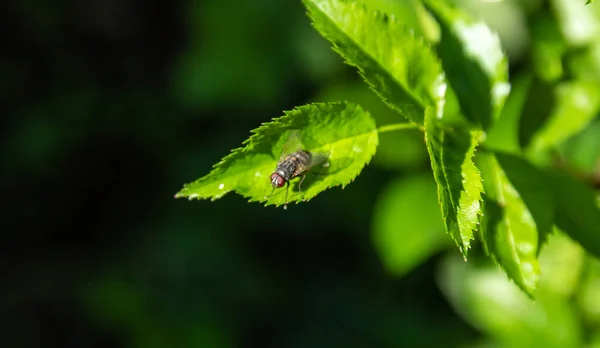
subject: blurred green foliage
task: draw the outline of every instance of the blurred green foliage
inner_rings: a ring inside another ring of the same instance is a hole
[[[580,245],[560,230],[550,234],[539,255],[540,276],[535,301],[529,298],[484,256],[483,247],[476,242],[465,263],[445,234],[423,136],[416,131],[383,134],[372,164],[347,189],[331,189],[308,203],[285,210],[248,203],[230,194],[217,203],[172,200],[172,193],[211,168],[258,124],[307,102],[349,100],[370,111],[378,125],[405,122],[366,88],[353,69],[347,67],[312,27],[300,2],[263,1],[190,2],[58,2],[40,7],[32,2],[14,2],[4,6],[6,45],[0,64],[2,75],[2,189],[7,205],[3,210],[2,338],[8,347],[111,347],[441,347],[594,347],[600,345],[600,264],[589,248],[598,252],[597,212],[582,197],[597,195],[600,148],[600,123],[595,91],[600,81],[600,8],[598,2],[558,0],[451,1],[459,10],[485,22],[498,35],[510,65],[511,92],[497,122],[490,128],[484,147],[516,153],[529,143],[529,161],[558,168],[547,189],[560,197],[567,218],[558,225],[583,235]],[[430,43],[440,42],[440,30],[419,1],[368,0],[367,6],[392,13]],[[570,130],[566,137],[553,137],[554,130]]]

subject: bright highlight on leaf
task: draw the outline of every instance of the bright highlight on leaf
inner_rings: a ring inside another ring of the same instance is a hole
[[[456,128],[443,128],[432,111],[428,109],[426,116],[425,126],[426,144],[429,152],[433,174],[438,186],[438,196],[446,229],[458,245],[465,259],[473,237],[473,230],[476,229],[481,211],[481,195],[483,188],[479,171],[472,160],[480,135],[480,131],[469,131]]]
[[[410,120],[422,125],[425,107],[442,107],[445,90],[445,82],[441,68],[435,56],[422,38],[416,38],[410,29],[395,21],[393,17],[370,10],[362,4],[348,0],[303,0],[317,30],[334,45],[334,49],[345,59],[347,63],[358,68],[360,73],[373,90],[391,107]]]
[[[470,18],[464,13],[451,8],[441,1],[435,0],[425,2],[440,23],[441,33],[441,40],[437,50],[439,54],[450,85],[457,95],[462,112],[470,121],[486,130],[490,127],[498,116],[510,89],[508,81],[508,61],[502,50],[498,36],[492,32],[484,22],[477,22]]]
[[[274,172],[284,146],[292,132],[297,133],[305,150],[314,153],[325,153],[328,157],[326,163],[311,168],[302,184],[300,193],[298,188],[299,178],[291,179],[287,202],[298,202],[311,199],[323,190],[335,186],[345,186],[355,178],[374,155],[378,144],[378,135],[374,121],[369,113],[357,105],[349,103],[318,103],[302,106],[288,112],[284,116],[264,124],[255,130],[250,138],[243,142],[243,147],[234,150],[213,168],[210,173],[194,182],[186,185],[175,197],[183,197],[214,200],[220,198],[229,192],[234,191],[253,201],[266,202],[266,205],[281,205],[286,203],[285,199],[286,187],[273,190],[269,177]]]

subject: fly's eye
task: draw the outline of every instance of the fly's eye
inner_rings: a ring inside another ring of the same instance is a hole
[[[283,177],[276,173],[273,173],[270,178],[272,183],[272,186],[276,188],[280,188],[285,184],[285,180]]]

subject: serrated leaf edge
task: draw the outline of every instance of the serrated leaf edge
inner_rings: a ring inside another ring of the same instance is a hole
[[[379,60],[372,56],[370,52],[357,42],[353,37],[349,35],[317,5],[314,4],[337,29],[347,38],[363,51],[371,60],[377,64],[387,77],[399,84],[404,91],[422,108],[423,114],[427,107],[435,106],[440,107],[440,101],[443,104],[440,100],[439,85],[437,82],[435,86],[430,86],[434,105],[429,105],[424,101],[402,82],[395,78],[382,64]],[[403,35],[415,41],[424,50],[428,50],[431,54],[432,59],[439,72],[438,81],[442,84],[446,85],[443,71],[440,61],[424,38],[414,34],[414,30],[395,20],[394,16],[381,11],[369,11],[367,5],[362,2],[352,2],[352,6],[362,6],[365,14],[373,16],[376,21],[381,21],[382,18],[398,26]],[[320,28],[312,14],[309,5],[310,0],[302,0],[308,10],[307,13],[314,28],[332,44],[332,49],[343,58],[345,63],[358,69],[359,74],[369,87],[386,105],[406,118],[411,123],[420,124],[409,117],[408,117],[399,110],[397,106],[390,102],[386,98],[367,77],[363,68],[359,65],[355,64],[342,52],[333,39],[322,30]],[[444,93],[441,94],[443,100]]]

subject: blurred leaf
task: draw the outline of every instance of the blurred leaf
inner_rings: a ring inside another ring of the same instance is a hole
[[[543,275],[540,280],[539,288],[568,299],[579,286],[579,281],[583,266],[585,253],[581,246],[557,230],[553,234],[549,235],[549,240],[541,252],[539,258],[540,267]]]
[[[469,323],[483,332],[503,343],[508,347],[523,348],[552,347],[581,347],[581,332],[577,316],[573,311],[568,300],[545,292],[539,291],[535,301],[529,298],[514,284],[508,281],[503,273],[494,267],[473,267],[472,263],[466,263],[455,257],[447,257],[441,265],[438,276],[440,286],[453,308]]]
[[[530,38],[529,27],[531,24],[528,20],[525,6],[529,0],[482,1],[462,0],[454,0],[450,3],[455,3],[458,8],[468,13],[474,18],[481,20],[494,32],[498,34],[502,45],[503,51],[507,54],[509,61],[514,62],[521,61],[522,57],[529,48]]]
[[[556,218],[555,223],[559,228],[573,239],[578,242],[588,251],[596,256],[600,256],[600,210],[596,203],[596,197],[594,191],[584,183],[563,172],[552,170],[547,170],[549,186],[548,187],[553,194],[556,205],[556,209],[555,214]]]
[[[600,81],[600,41],[595,41],[587,46],[577,49],[571,50],[565,57],[566,64],[569,72],[575,79],[582,80]]]
[[[276,194],[269,195],[272,190],[269,176],[275,169],[284,145],[291,131],[299,130],[303,148],[314,153],[329,153],[327,172],[303,183],[302,191],[289,192],[288,202],[298,202],[312,198],[325,189],[340,185],[344,187],[354,179],[371,159],[375,152],[378,142],[378,136],[373,119],[368,112],[356,105],[347,103],[317,103],[300,107],[288,112],[283,116],[263,125],[255,130],[250,138],[243,142],[244,147],[235,149],[219,163],[214,168],[208,175],[186,185],[175,197],[183,197],[216,200],[232,190],[253,201],[266,202],[266,205],[274,204],[278,206],[285,203],[285,188]]]
[[[439,54],[450,85],[455,92],[464,115],[474,124],[486,130],[490,127],[498,116],[510,89],[508,81],[508,62],[502,50],[499,39],[483,22],[476,22],[465,13],[449,7],[442,2],[435,0],[425,2],[433,13],[441,26],[441,41],[438,47]]]
[[[511,91],[502,110],[499,118],[487,132],[484,144],[486,148],[504,152],[517,154],[521,152],[519,140],[519,124],[521,116],[528,94],[530,85],[532,81],[532,75],[528,74],[524,74],[514,78],[512,84]]]
[[[555,88],[556,84],[543,81],[534,76],[532,80],[529,84],[529,88],[525,102],[519,118],[519,142],[522,148],[528,147],[533,136],[542,126],[550,116],[553,110],[555,103]]]
[[[600,262],[597,258],[587,257],[585,264],[585,269],[579,289],[576,298],[576,302],[580,308],[583,319],[590,325],[600,332]]]
[[[535,190],[539,185],[530,188],[526,185],[536,182],[537,176],[528,176],[532,170],[505,154],[504,163],[511,170],[514,181],[520,183],[518,188],[509,179],[494,154],[481,152],[478,157],[478,163],[482,173],[483,184],[485,189],[484,204],[484,212],[481,227],[482,240],[488,254],[494,258],[510,277],[524,292],[533,297],[537,287],[540,271],[537,259],[538,243],[538,233],[532,207],[538,212],[546,228],[550,228],[552,223],[551,215],[553,207],[551,202],[543,202],[544,195],[539,195]],[[526,190],[527,195],[530,199],[529,206],[525,204],[518,189]],[[550,212],[550,219],[546,216]]]
[[[435,183],[429,175],[421,175],[398,180],[387,186],[379,198],[375,207],[373,219],[373,239],[381,257],[388,270],[396,275],[401,276],[409,272],[446,244],[447,240],[443,233],[444,227],[437,201]]]
[[[584,0],[550,0],[552,6],[562,33],[570,45],[576,46],[583,45],[592,41],[600,36],[600,8],[597,6],[584,7]]]
[[[537,78],[543,81],[555,81],[562,77],[564,73],[563,64],[563,56],[567,50],[567,45],[562,35],[555,19],[551,13],[547,11],[542,11],[535,14],[532,23],[532,31],[533,41],[531,46],[533,65]]]
[[[559,148],[562,159],[564,159],[566,163],[576,171],[589,175],[593,175],[600,164],[600,119],[596,119],[581,132],[564,142]]]
[[[473,230],[477,227],[479,216],[481,212],[481,193],[483,189],[479,171],[475,166],[472,159],[481,134],[478,130],[470,132],[459,128],[443,128],[431,109],[427,109],[425,128],[426,142],[431,161],[432,170],[438,187],[438,195],[446,230],[456,242],[465,258],[470,247],[470,242],[473,237]]]
[[[317,30],[333,44],[335,50],[351,65],[357,67],[361,75],[377,94],[392,108],[413,122],[423,124],[424,111],[427,106],[442,106],[445,89],[442,70],[435,56],[423,39],[415,37],[409,29],[388,15],[369,10],[365,5],[348,0],[305,0],[304,3]]]
[[[600,83],[589,81],[572,81],[559,84],[556,88],[556,102],[555,107],[550,117],[545,123],[543,127],[538,130],[532,138],[529,151],[535,152],[539,152],[555,146],[583,129],[597,114],[600,109]]]

